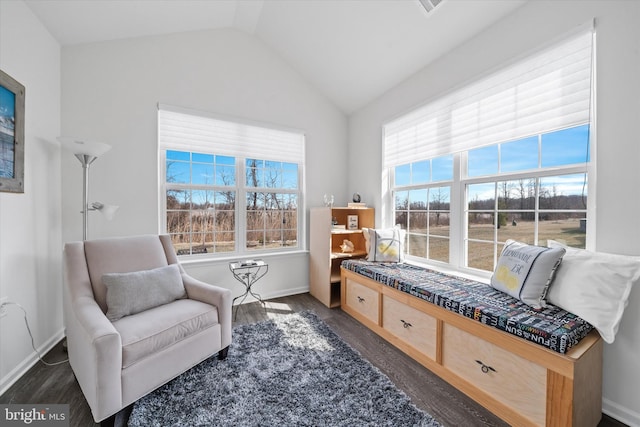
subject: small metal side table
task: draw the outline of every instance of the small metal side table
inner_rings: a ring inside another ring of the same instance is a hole
[[[241,295],[238,296],[233,299],[234,306],[237,299],[241,299],[240,304],[242,304],[249,294],[256,298],[264,307],[264,302],[259,294],[255,293],[252,289],[253,285],[268,272],[268,265],[262,260],[247,260],[243,261],[234,261],[229,263],[229,268],[235,278],[245,286],[245,292]],[[234,317],[234,321],[237,315],[237,308]]]

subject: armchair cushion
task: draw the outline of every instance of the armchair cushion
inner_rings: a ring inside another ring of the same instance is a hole
[[[122,337],[122,368],[124,369],[177,343],[208,328],[216,326],[219,322],[216,308],[208,304],[188,299],[175,301],[134,315],[124,317],[112,324]]]
[[[184,298],[186,294],[178,264],[172,264],[167,266],[154,269],[127,273],[110,273],[102,275],[102,282],[107,287],[106,300],[107,310],[106,317],[113,322],[123,317],[141,312],[173,301],[177,299]]]

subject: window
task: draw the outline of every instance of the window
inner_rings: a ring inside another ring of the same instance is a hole
[[[268,161],[255,159],[246,159],[246,211],[247,249],[272,249],[282,247],[297,247],[298,225],[297,217],[298,195],[298,165],[292,163]]]
[[[211,253],[234,252],[236,239],[235,218],[237,193],[235,183],[236,170],[234,157],[172,150],[166,150],[165,179],[166,232],[170,234],[175,248],[178,255],[197,253]]]
[[[160,201],[163,218],[162,231],[171,235],[177,255],[211,254],[218,255],[243,254],[296,249],[300,247],[300,238],[303,234],[300,226],[303,210],[299,209],[303,194],[301,187],[304,167],[304,138],[302,134],[220,120],[173,107],[161,106],[159,112],[159,132],[160,162],[163,173]]]
[[[402,226],[407,231],[406,254],[445,262],[449,262],[450,216],[450,207],[451,185],[453,177],[453,156],[443,156],[434,159],[401,165],[395,168],[395,223]]]
[[[587,200],[593,198],[593,188],[588,186],[588,173],[592,166],[590,156],[592,119],[591,106],[593,30],[589,29],[423,106],[384,125],[384,174],[390,177],[390,198],[382,203],[393,213],[391,217],[407,231],[406,251],[408,259],[443,262],[454,268],[492,271],[505,241],[513,239],[533,244],[545,244],[547,239],[561,240],[572,246],[585,248],[588,212]]]
[[[532,137],[467,151],[467,174],[472,176],[482,171],[483,178],[460,179],[466,191],[466,267],[492,271],[506,239],[512,239],[531,244],[544,244],[548,239],[565,241],[570,246],[584,248],[586,242],[587,186],[587,165],[589,161],[589,129],[588,124]]]

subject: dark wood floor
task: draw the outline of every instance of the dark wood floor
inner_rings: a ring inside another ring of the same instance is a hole
[[[449,385],[340,310],[327,308],[308,294],[302,294],[267,301],[265,309],[258,303],[245,304],[238,307],[237,318],[233,325],[252,323],[278,316],[311,309],[330,326],[335,332],[373,364],[386,374],[393,382],[411,398],[415,405],[431,414],[442,424],[448,426],[507,426],[501,420]],[[68,364],[51,367],[38,363],[26,374],[0,397],[0,403],[64,403],[70,405],[70,426],[95,426],[88,406]],[[60,360],[66,357],[60,343],[45,356],[45,360],[50,361]],[[625,425],[604,415],[598,427],[617,427]],[[116,419],[116,424],[124,424],[126,415],[122,415]]]

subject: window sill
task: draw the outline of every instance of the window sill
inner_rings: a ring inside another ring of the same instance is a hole
[[[430,269],[450,275],[456,276],[475,281],[489,284],[492,273],[488,272],[485,274],[469,269],[462,270],[447,266],[443,264],[428,263],[409,259],[405,260],[407,264]]]
[[[210,256],[188,256],[178,257],[179,263],[183,265],[215,264],[227,263],[229,262],[248,259],[269,259],[284,258],[292,256],[308,255],[309,251],[307,250],[291,250],[293,251],[279,252],[268,252],[252,254],[245,254],[239,255],[218,257]]]

